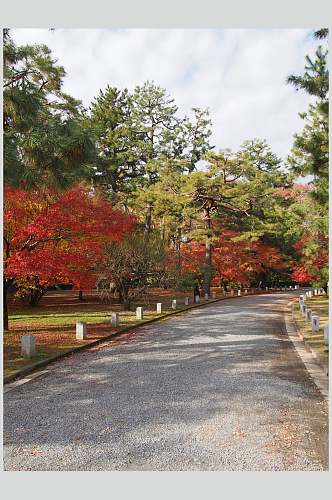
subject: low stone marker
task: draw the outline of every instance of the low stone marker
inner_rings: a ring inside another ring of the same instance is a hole
[[[177,303],[176,299],[173,299],[172,302],[172,306],[171,304],[172,309],[176,309],[177,307]]]
[[[143,307],[137,307],[136,310],[136,318],[139,320],[143,320],[143,315],[144,315],[143,311]]]
[[[36,356],[36,352],[35,337],[31,335],[26,335],[21,337],[21,353],[24,358],[32,358]]]
[[[240,296],[241,296],[241,290],[238,290],[237,295]]]
[[[325,345],[329,346],[329,323],[327,323],[324,328],[324,341]]]
[[[231,296],[234,296],[234,290],[231,290]]]
[[[199,295],[195,295],[195,303],[199,303],[200,301],[200,296]]]
[[[185,297],[184,303],[187,307],[188,306],[190,301],[189,297]]]
[[[204,298],[205,296],[205,300],[208,300],[209,298],[209,294],[207,293],[206,292]]]
[[[212,292],[212,296],[211,294],[212,298],[212,299],[216,299],[216,292]]]
[[[156,306],[157,313],[160,314],[162,313],[162,303],[157,303]]]
[[[87,327],[86,322],[76,322],[76,339],[78,340],[82,340],[86,338],[87,334]]]
[[[269,288],[266,286],[265,288],[267,292]]]
[[[248,293],[248,290],[246,288],[244,292],[247,296]]]
[[[319,316],[315,315],[312,315],[312,331],[314,332],[318,332],[319,330]]]
[[[312,313],[311,309],[306,308],[305,315],[305,317],[306,321],[310,321],[311,323]]]
[[[119,314],[115,312],[113,312],[111,316],[111,323],[112,327],[118,327],[119,325]]]
[[[226,290],[224,288],[223,290],[223,296],[226,296],[227,294]]]

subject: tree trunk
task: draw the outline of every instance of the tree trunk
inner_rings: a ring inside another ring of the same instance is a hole
[[[205,246],[205,259],[204,282],[204,293],[210,297],[210,292],[212,277],[212,255],[211,232],[211,218],[209,209],[205,209],[205,213],[204,217],[207,231]]]
[[[41,299],[45,292],[45,289],[41,288],[36,288],[31,291],[31,293],[29,301],[29,305],[33,307],[36,307]]]
[[[149,235],[151,233],[152,225],[152,203],[148,202],[146,208],[147,209],[146,216],[146,221],[145,225],[146,233]]]
[[[129,296],[129,288],[125,287],[127,286],[122,286],[121,289],[119,289],[121,300],[122,303],[125,311],[129,311],[130,309],[131,302]]]
[[[181,276],[181,229],[179,228],[177,228],[176,232],[175,241],[176,261],[176,271],[178,276]]]
[[[83,292],[84,291],[80,290],[79,291],[78,299],[81,301],[83,301]]]
[[[9,284],[7,280],[5,278],[3,281],[3,321],[4,331],[8,331],[9,330],[8,311],[8,294]]]

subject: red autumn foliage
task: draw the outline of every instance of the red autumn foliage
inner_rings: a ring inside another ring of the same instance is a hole
[[[218,241],[214,243],[213,260],[213,264],[216,284],[223,280],[237,283],[243,285],[247,285],[259,274],[264,273],[268,270],[278,270],[285,269],[287,266],[279,251],[273,246],[264,244],[259,240],[253,241],[246,239],[234,241],[234,238],[240,235],[234,231],[227,229],[223,229]]]
[[[323,234],[318,234],[314,235],[309,233],[305,235],[293,245],[299,256],[300,260],[294,265],[294,269],[292,273],[292,278],[300,283],[310,283],[316,281],[320,281],[322,278],[322,270],[328,265],[328,238]]]
[[[6,186],[4,194],[4,238],[5,278],[15,279],[25,277],[36,277],[41,285],[48,286],[57,282],[71,282],[78,288],[83,290],[92,286],[95,278],[92,269],[102,254],[104,245],[109,240],[118,241],[135,226],[135,219],[113,209],[109,202],[81,187],[76,187],[64,193],[56,193],[50,190],[37,189],[32,191],[27,191]]]
[[[259,274],[271,269],[276,270],[286,269],[287,265],[280,253],[275,247],[265,244],[260,241],[251,241],[247,239],[234,241],[234,238],[239,236],[238,232],[225,228],[221,228],[221,234],[217,240],[213,242],[212,263],[214,275],[213,284],[218,286],[221,281],[233,282],[244,285],[249,284],[252,279]],[[200,274],[205,262],[205,244],[193,241],[181,246],[181,270],[183,274],[189,273]],[[169,255],[169,264],[171,268],[175,268],[175,252],[172,250]]]

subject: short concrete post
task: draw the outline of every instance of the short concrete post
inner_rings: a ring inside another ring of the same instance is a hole
[[[327,323],[324,328],[324,341],[325,345],[329,346],[329,323]]]
[[[268,291],[268,287],[267,286],[265,287],[266,291]]]
[[[144,315],[143,311],[143,307],[137,307],[136,310],[136,318],[139,320],[143,320],[143,315]]]
[[[119,325],[119,314],[115,312],[113,312],[111,316],[111,323],[112,327],[118,327]]]
[[[319,316],[315,315],[312,315],[312,329],[313,333],[319,331]]]
[[[248,290],[246,288],[244,292],[245,294],[246,296],[248,294]]]
[[[36,354],[35,337],[31,335],[21,336],[21,353],[24,358],[32,358],[36,356]]]
[[[157,309],[157,313],[160,314],[162,313],[162,303],[157,303],[156,305]]]
[[[213,298],[211,299],[216,299],[216,292],[212,292],[211,297]]]
[[[312,314],[312,313],[311,309],[306,308],[305,315],[305,320],[311,322]]]
[[[226,296],[227,294],[226,290],[224,288],[223,290],[223,296]]]
[[[177,307],[177,303],[176,299],[173,299],[172,302],[172,307],[171,305],[172,309],[176,309]]]
[[[199,295],[195,295],[195,303],[199,303],[200,301],[200,296]]]
[[[234,290],[232,288],[231,292],[231,296],[234,296]]]
[[[185,297],[184,303],[186,307],[187,306],[189,305],[189,299],[190,301],[189,297]]]
[[[237,295],[240,296],[241,296],[241,290],[238,290]]]
[[[205,300],[208,300],[209,298],[209,294],[207,293],[206,292],[204,298],[205,296]]]
[[[82,340],[86,338],[87,334],[87,327],[86,322],[76,322],[76,339],[78,340]]]

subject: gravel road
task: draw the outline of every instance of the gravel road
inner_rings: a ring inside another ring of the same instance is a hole
[[[282,311],[290,298],[290,294],[274,294],[230,299],[215,303],[148,326],[91,350],[76,354],[53,365],[48,373],[4,394],[4,470],[293,470],[324,470],[328,469],[327,418],[327,405],[309,376],[286,334]]]

